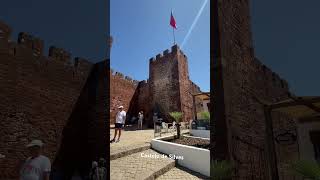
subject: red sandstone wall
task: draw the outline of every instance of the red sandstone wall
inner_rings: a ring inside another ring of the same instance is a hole
[[[181,50],[179,56],[178,54],[179,73],[179,83],[180,81],[179,87],[180,95],[181,109],[183,113],[183,120],[184,122],[188,122],[193,119],[193,101],[191,91],[191,86],[189,78],[188,65],[188,61],[186,55],[183,54]]]
[[[118,110],[118,106],[122,105],[123,107],[124,105],[124,110],[127,112],[129,110],[131,101],[136,90],[138,82],[134,81],[129,77],[124,77],[124,75],[118,72],[113,73],[111,70],[110,75],[110,124],[114,124],[115,120],[115,116]]]
[[[259,101],[272,102],[283,99],[287,97],[288,87],[286,82],[254,58],[250,27],[249,8],[249,0],[236,1],[229,0],[225,1],[219,1],[219,28],[220,34],[221,56],[216,63],[216,68],[223,72],[221,79],[214,80],[223,82],[223,87],[225,110],[225,121],[228,133],[227,136],[228,142],[229,158],[236,164],[236,179],[268,179],[268,175],[265,144],[265,122],[263,106]],[[285,167],[285,163],[298,157],[298,145],[296,144],[285,146],[276,145],[279,168],[280,179],[293,179],[294,177],[290,175]],[[282,129],[295,129],[295,123],[291,119],[281,115],[274,115],[274,131],[275,133]]]
[[[137,116],[139,111],[141,111],[141,109],[144,113],[144,122],[142,123],[149,125],[147,126],[151,126],[153,125],[152,116],[153,115],[151,103],[151,97],[149,83],[146,81],[141,81],[138,87],[138,97],[136,102],[134,106],[136,107],[136,111],[134,113],[135,116]]]
[[[179,85],[178,61],[177,56],[178,52],[178,48],[172,48],[172,52],[166,51],[162,54],[158,54],[155,58],[150,59],[149,70],[150,93],[152,94],[152,106],[154,109],[157,103],[161,112],[162,110],[164,114],[173,111],[180,111],[181,107]]]
[[[152,105],[153,109],[156,109],[156,104],[160,105],[160,108],[166,116],[169,112],[176,111],[180,111],[184,113],[183,120],[188,122],[192,119],[193,115],[193,111],[192,107],[193,103],[191,94],[194,93],[200,92],[200,88],[190,81],[189,77],[188,68],[188,63],[186,55],[180,50],[178,46],[173,46],[170,53],[169,50],[164,51],[163,54],[159,54],[154,58],[150,58],[149,84],[150,92],[152,99]]]
[[[56,52],[55,56],[47,57],[42,56],[43,43],[38,39],[23,33],[19,35],[18,43],[8,43],[8,33],[0,39],[0,128],[0,153],[7,157],[0,160],[0,178],[16,177],[17,173],[17,167],[21,161],[25,160],[27,154],[25,146],[31,139],[42,139],[45,144],[45,149],[44,154],[53,160],[59,148],[63,128],[67,121],[77,100],[81,90],[86,80],[91,68],[91,64],[83,60],[76,61],[74,66],[67,62],[70,58],[65,51]],[[2,22],[0,29],[5,29]],[[51,51],[58,50],[52,47]]]

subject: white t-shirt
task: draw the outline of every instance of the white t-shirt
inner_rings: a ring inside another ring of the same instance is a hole
[[[142,121],[143,119],[143,114],[141,113],[139,113],[139,121]]]
[[[38,156],[38,157],[31,159],[31,157],[28,158],[22,167],[21,171],[20,172],[20,180],[43,180],[44,178],[45,173],[50,173],[51,169],[51,165],[50,160],[46,157],[42,155]]]
[[[116,123],[125,124],[125,122],[126,112],[122,110],[122,111],[117,113],[116,118]]]

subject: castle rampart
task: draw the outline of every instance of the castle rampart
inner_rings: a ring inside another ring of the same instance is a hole
[[[17,168],[21,160],[25,160],[27,155],[25,145],[33,139],[40,139],[44,141],[46,147],[44,152],[53,162],[57,156],[58,152],[61,147],[63,136],[63,132],[76,105],[94,65],[88,61],[82,58],[76,58],[71,62],[71,54],[60,48],[51,47],[48,56],[43,56],[43,41],[25,33],[19,33],[18,42],[14,42],[10,40],[10,28],[2,22],[0,22],[0,107],[0,125],[1,129],[0,134],[0,153],[7,157],[0,160],[0,178],[15,178],[19,173]]]

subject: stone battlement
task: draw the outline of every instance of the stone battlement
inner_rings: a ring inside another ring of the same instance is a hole
[[[129,76],[125,76],[123,73],[115,71],[112,69],[110,69],[110,74],[112,79],[118,79],[126,81],[129,83],[132,83],[132,85],[136,86],[138,85],[140,81],[136,80]]]
[[[50,69],[52,65],[53,66],[60,69],[59,66],[67,71],[71,69],[74,71],[69,73],[72,75],[80,75],[83,73],[75,73],[81,71],[87,71],[91,68],[92,64],[87,60],[76,56],[72,62],[72,58],[71,53],[61,48],[58,48],[54,46],[50,46],[48,56],[43,55],[44,46],[44,42],[39,38],[24,32],[20,32],[18,35],[18,41],[16,42],[10,40],[11,30],[8,25],[0,21],[0,54],[6,54],[18,59],[22,58],[25,60],[37,60],[40,64],[42,63],[46,64],[42,68],[46,68]]]
[[[201,90],[199,86],[194,83],[194,82],[190,80],[191,88],[192,89],[194,89],[200,92],[201,92]]]
[[[178,45],[175,45],[171,47],[171,51],[168,49],[164,50],[162,54],[160,53],[155,56],[157,57],[154,57],[150,58],[150,63],[161,62],[163,60],[170,59],[168,58],[174,56],[178,54],[182,54],[185,58],[187,58],[185,54],[180,49]]]
[[[254,57],[253,65],[254,63],[254,68],[256,68],[257,72],[263,76],[263,78],[269,82],[272,82],[272,85],[277,88],[283,88],[289,90],[289,86],[287,81],[282,78],[276,73],[274,72],[268,67],[262,63],[261,62],[259,59],[255,58]]]

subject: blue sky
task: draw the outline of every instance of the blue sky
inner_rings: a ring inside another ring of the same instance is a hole
[[[111,0],[111,8],[110,31],[114,39],[111,54],[111,66],[115,71],[119,71],[137,80],[144,80],[148,78],[149,74],[149,59],[167,49],[170,49],[173,43],[172,27],[169,25],[171,8],[178,28],[175,32],[177,45],[181,45],[196,16],[205,0],[115,0]],[[209,0],[192,31],[182,50],[188,57],[190,79],[198,85],[202,91],[210,91],[210,2]]]
[[[251,11],[253,36],[256,56],[273,70],[279,74],[289,82],[290,89],[297,95],[320,95],[320,69],[319,49],[320,39],[320,25],[319,21],[320,13],[319,9],[320,5],[320,1],[314,0],[307,0],[303,1],[299,0],[275,0],[261,1],[251,0]]]

